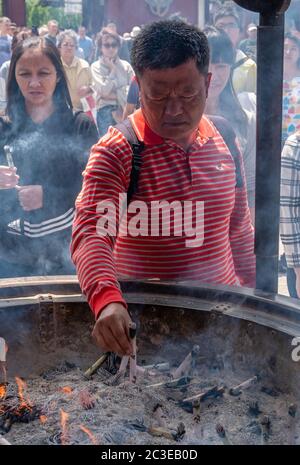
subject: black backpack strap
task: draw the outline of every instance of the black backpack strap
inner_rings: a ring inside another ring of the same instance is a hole
[[[236,135],[232,127],[227,120],[220,116],[212,115],[208,115],[208,117],[213,123],[221,135],[230,151],[235,163],[236,171],[236,187],[241,188],[244,186],[240,163],[240,152],[236,144]]]
[[[133,156],[132,157],[132,167],[129,186],[127,194],[127,200],[128,204],[137,190],[139,175],[142,163],[142,157],[141,155],[145,147],[144,142],[138,140],[135,132],[129,119],[127,119],[115,126],[118,130],[122,133],[129,143],[131,147]]]
[[[239,60],[232,65],[231,70],[232,71],[233,71],[242,65],[247,61],[248,61],[249,57],[247,56],[245,57],[244,57]]]

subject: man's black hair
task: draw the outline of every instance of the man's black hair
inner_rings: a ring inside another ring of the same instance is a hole
[[[233,6],[224,6],[217,10],[217,11],[214,17],[214,25],[216,25],[216,22],[221,18],[231,16],[229,17],[234,17],[239,29],[241,29],[241,23],[240,18],[236,10]]]
[[[152,23],[144,27],[141,32],[134,41],[131,53],[131,63],[135,72],[139,76],[147,69],[153,70],[160,69],[174,68],[190,60],[195,60],[198,68],[200,72],[205,74],[208,72],[209,60],[209,48],[207,39],[204,33],[197,28],[182,21],[172,20],[165,20]]]

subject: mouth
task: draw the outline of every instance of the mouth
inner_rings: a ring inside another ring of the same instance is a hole
[[[171,127],[179,127],[184,125],[187,124],[185,121],[179,122],[176,121],[176,122],[167,121],[163,123],[164,126]]]

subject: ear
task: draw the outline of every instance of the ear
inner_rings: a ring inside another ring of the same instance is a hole
[[[212,76],[212,73],[209,72],[207,75],[206,80],[206,99],[208,96],[208,92]]]

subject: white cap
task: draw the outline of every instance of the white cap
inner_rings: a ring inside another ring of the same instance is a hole
[[[253,23],[250,23],[247,28],[248,31],[250,32],[256,30],[257,30],[257,26]]]
[[[131,37],[135,38],[141,31],[141,28],[138,26],[134,26],[132,29],[131,34],[130,32]]]

